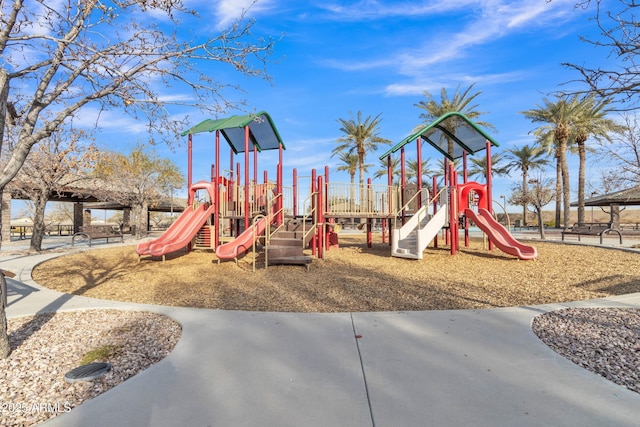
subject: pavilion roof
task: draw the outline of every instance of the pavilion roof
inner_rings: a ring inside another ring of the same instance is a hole
[[[585,206],[605,206],[616,205],[629,206],[640,205],[640,185],[637,186],[606,194],[598,195],[585,200]],[[577,206],[578,202],[573,202],[570,206]]]

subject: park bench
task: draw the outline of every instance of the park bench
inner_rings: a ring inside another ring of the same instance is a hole
[[[612,223],[599,223],[591,222],[589,223],[575,223],[572,227],[566,228],[562,231],[562,241],[564,241],[565,235],[578,235],[578,241],[580,241],[580,236],[584,235],[599,236],[601,245],[603,242],[603,236],[612,232],[617,233],[619,238],[620,244],[622,244],[622,236],[619,230],[611,228]]]
[[[110,238],[119,238],[122,243],[123,241],[123,235],[119,228],[109,225],[92,225],[88,226],[84,226],[80,227],[80,231],[74,234],[72,238],[72,246],[73,246],[77,237],[83,237],[89,240],[89,246],[93,245],[92,244],[92,240],[97,239],[106,239],[108,244]]]

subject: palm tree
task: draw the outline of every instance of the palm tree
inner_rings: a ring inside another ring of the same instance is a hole
[[[361,203],[365,202],[365,185],[364,187],[366,165],[365,161],[367,152],[376,150],[379,144],[391,144],[390,140],[383,138],[378,135],[378,130],[381,120],[381,113],[373,118],[369,116],[363,121],[362,116],[362,112],[358,111],[356,120],[353,116],[350,112],[350,120],[342,119],[337,120],[341,125],[340,131],[345,135],[335,140],[339,145],[332,150],[333,155],[343,152],[347,152],[353,154],[357,154],[358,158],[359,181],[361,190]]]
[[[345,171],[349,173],[350,177],[350,183],[353,185],[355,181],[355,175],[358,168],[358,155],[347,151],[339,152],[339,159],[342,163],[336,168],[336,171]],[[365,170],[371,165],[365,165]]]
[[[555,202],[555,226],[559,227],[561,223],[562,209],[562,169],[560,162],[559,149],[560,142],[555,137],[553,132],[536,134],[536,141],[542,149],[547,151],[548,156],[552,154],[555,159],[555,167],[556,171],[554,196]]]
[[[407,161],[407,179],[411,180],[415,180],[417,185],[418,179],[417,180],[418,171],[418,163],[417,159],[411,159]],[[422,187],[429,184],[424,181],[424,178],[434,175],[434,170],[431,169],[430,162],[430,157],[422,160],[421,168],[422,182]]]
[[[394,184],[398,182],[401,174],[400,163],[400,158],[397,156],[391,156],[391,170],[393,182]],[[374,178],[380,178],[388,175],[388,167],[387,158],[383,159],[379,159],[379,169],[374,173]]]
[[[448,159],[440,158],[437,163],[438,164],[437,169],[432,173],[437,174],[439,170],[442,173],[441,178],[438,179],[438,186],[441,188],[444,184],[444,177],[449,173],[448,166],[452,162],[454,166],[454,170],[458,170],[462,159],[458,158],[453,161],[449,161]]]
[[[574,124],[574,137],[575,149],[578,153],[579,159],[578,202],[578,222],[585,222],[585,184],[586,152],[588,148],[586,144],[587,139],[591,136],[598,140],[603,140],[611,141],[609,134],[613,132],[620,132],[625,128],[614,121],[605,117],[607,113],[606,107],[612,102],[611,98],[597,100],[595,95],[589,95],[581,100],[580,114]]]
[[[357,154],[358,158],[359,176],[360,185],[364,185],[365,161],[367,152],[376,150],[379,144],[391,144],[390,140],[378,136],[378,130],[381,120],[380,114],[373,118],[369,115],[363,122],[362,117],[362,112],[358,111],[356,120],[354,120],[352,112],[350,120],[342,119],[337,120],[341,125],[340,131],[345,135],[335,140],[340,144],[331,151],[334,155],[344,151]]]
[[[485,122],[475,120],[481,115],[486,113],[477,111],[478,104],[471,104],[477,96],[481,94],[481,90],[471,95],[470,93],[475,84],[471,84],[463,93],[459,93],[460,85],[457,86],[452,98],[449,97],[445,87],[441,89],[440,98],[439,103],[430,92],[426,91],[422,92],[426,99],[414,105],[423,110],[424,110],[418,117],[426,124],[430,123],[439,117],[447,113],[454,112],[458,112],[462,113],[477,124],[486,127],[490,129],[494,129],[493,125]],[[455,129],[458,125],[458,120],[450,120],[445,125],[446,130],[451,133],[455,133]],[[453,157],[454,148],[452,139],[447,138],[449,156]]]
[[[579,109],[584,107],[580,102],[578,96],[574,95],[570,99],[565,96],[560,97],[554,102],[544,98],[544,106],[537,105],[537,108],[520,112],[535,123],[546,123],[533,131],[539,141],[547,146],[549,151],[555,151],[557,173],[561,178],[561,186],[557,179],[556,186],[556,227],[560,222],[559,196],[561,187],[563,211],[563,221],[565,226],[569,225],[570,203],[570,188],[569,175],[566,156],[568,143],[572,130],[572,125],[581,114]]]
[[[505,167],[510,170],[513,168],[519,168],[522,172],[522,195],[525,196],[528,194],[528,171],[535,169],[541,169],[548,163],[548,159],[545,158],[545,150],[541,147],[532,147],[528,145],[525,145],[520,148],[514,148],[507,150],[507,156],[511,159],[510,163]],[[527,215],[528,209],[526,200],[528,199],[523,196],[523,225],[527,226]]]
[[[473,166],[468,170],[468,175],[474,177],[483,178],[487,178],[487,156],[485,155],[481,157],[472,157],[470,160]],[[500,176],[507,175],[511,168],[507,166],[499,166],[505,158],[504,153],[495,153],[491,155],[492,176]]]
[[[342,163],[335,169],[338,171],[344,171],[348,172],[350,176],[349,199],[349,204],[350,210],[352,213],[355,209],[355,200],[354,185],[355,175],[359,165],[358,156],[356,153],[352,153],[347,151],[339,152],[339,159]],[[371,165],[367,163],[364,167],[365,172]]]

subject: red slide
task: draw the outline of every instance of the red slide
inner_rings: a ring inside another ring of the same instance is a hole
[[[140,255],[162,256],[183,248],[190,242],[207,220],[214,212],[214,207],[211,205],[202,205],[195,209],[188,207],[172,225],[158,238],[152,241],[139,243],[136,248],[136,252]]]
[[[139,243],[136,248],[136,252],[140,255],[162,256],[183,248],[188,245],[192,239],[206,222],[209,217],[214,214],[214,206],[211,204],[203,204],[194,209],[194,205],[189,205],[173,224],[159,237],[151,241],[143,242]],[[200,182],[193,185],[190,191],[194,192],[199,189],[207,189],[212,195],[212,184],[207,182]]]
[[[515,256],[523,260],[529,260],[537,257],[537,251],[535,247],[522,244],[513,237],[505,227],[496,221],[488,210],[483,208],[478,208],[478,215],[471,209],[465,209],[465,216],[474,222],[484,233],[488,235],[491,240],[499,249],[508,254]]]
[[[271,218],[266,219],[261,217],[253,226],[246,229],[237,237],[233,240],[224,244],[218,246],[215,251],[216,257],[220,260],[234,259],[251,248],[255,239],[263,233],[266,227],[267,221],[271,221]]]

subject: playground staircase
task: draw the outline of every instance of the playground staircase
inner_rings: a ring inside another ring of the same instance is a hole
[[[447,219],[447,208],[444,204],[435,215],[429,215],[427,211],[428,206],[424,206],[418,210],[414,216],[403,226],[400,229],[394,230],[392,238],[392,256],[405,258],[418,259],[422,259],[424,250],[446,223]]]
[[[312,258],[304,254],[304,249],[309,243],[313,235],[315,228],[312,223],[304,223],[299,220],[290,220],[285,225],[284,229],[279,230],[271,236],[266,248],[266,252],[269,265],[284,264],[305,265],[311,264]]]

